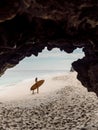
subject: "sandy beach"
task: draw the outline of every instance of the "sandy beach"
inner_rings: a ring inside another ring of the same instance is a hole
[[[34,80],[30,79],[24,81],[9,87],[4,90],[0,91],[0,130],[98,130],[98,100],[97,96],[93,93],[91,92],[87,92],[87,89],[81,85],[81,84],[76,78],[77,73],[73,72],[73,73],[66,74],[49,77],[44,78],[45,81],[44,84],[40,87],[38,95],[36,92],[33,95],[29,88],[34,84]]]

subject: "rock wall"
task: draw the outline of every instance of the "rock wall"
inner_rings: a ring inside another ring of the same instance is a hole
[[[20,60],[27,56],[31,56],[33,53],[36,57],[46,46],[50,51],[53,48],[57,47],[69,53],[72,53],[74,49],[78,48],[76,47],[83,48],[85,55],[85,57],[76,61],[72,64],[74,68],[78,73],[78,77],[77,78],[81,81],[84,86],[88,88],[88,91],[94,91],[97,95],[98,93],[98,82],[97,78],[98,72],[98,47],[97,43],[98,39],[98,0],[47,0],[49,1],[43,0],[0,0],[0,74],[2,75],[6,69],[14,66],[19,63]]]

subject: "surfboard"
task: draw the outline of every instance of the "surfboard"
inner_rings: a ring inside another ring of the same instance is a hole
[[[39,80],[39,82],[38,80],[36,84],[35,82],[35,84],[31,86],[30,90],[34,90],[38,88],[43,84],[45,80]]]

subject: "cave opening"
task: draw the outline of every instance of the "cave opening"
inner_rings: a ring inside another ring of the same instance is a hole
[[[43,76],[47,76],[57,74],[62,74],[70,72],[72,68],[72,62],[73,62],[84,57],[84,53],[83,53],[82,49],[79,48],[73,51],[73,53],[70,53],[70,54],[63,51],[59,51],[61,50],[57,48],[55,48],[50,51],[46,50],[48,49],[46,47],[36,58],[33,54],[31,57],[27,57],[22,60],[19,64],[12,68],[6,70],[5,74],[1,76],[0,81],[0,85],[6,85],[14,83],[21,82],[23,80],[34,78],[37,76],[39,77]]]

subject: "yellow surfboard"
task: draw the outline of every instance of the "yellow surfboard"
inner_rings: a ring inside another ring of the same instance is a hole
[[[45,80],[38,80],[40,81],[36,81],[38,82],[36,83],[32,86],[31,86],[30,90],[33,91],[34,94],[34,90],[37,89],[37,94],[38,92],[38,88],[43,84]]]

